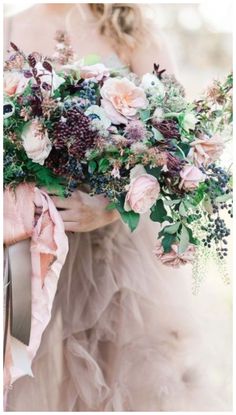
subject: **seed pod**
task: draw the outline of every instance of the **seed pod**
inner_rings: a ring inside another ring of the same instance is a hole
[[[51,85],[47,84],[49,83],[43,82],[42,84],[42,88],[48,91],[51,90]]]
[[[35,57],[31,54],[29,54],[28,57],[28,62],[31,67],[34,68],[37,62],[36,61]]]
[[[31,78],[33,75],[31,71],[29,70],[24,70],[23,73],[25,78]]]
[[[42,64],[43,67],[50,72],[52,72],[52,68],[51,64],[47,61],[44,61]]]
[[[12,42],[10,42],[10,46],[16,51],[19,51],[18,47]]]

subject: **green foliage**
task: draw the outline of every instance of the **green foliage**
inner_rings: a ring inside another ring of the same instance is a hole
[[[98,173],[104,173],[108,170],[109,166],[110,163],[108,159],[103,158],[99,160],[98,167]]]
[[[124,210],[124,201],[125,197],[121,195],[117,203],[116,204],[116,208],[120,214],[122,219],[129,227],[132,233],[137,227],[140,219],[140,215],[138,213],[131,211],[128,212]]]
[[[171,246],[175,241],[176,238],[175,235],[171,234],[166,234],[162,239],[162,244],[164,252],[165,253],[167,253],[171,251]]]
[[[152,221],[161,223],[165,221],[166,220],[167,212],[164,206],[162,199],[158,199],[155,205],[152,206],[151,211],[150,218]]]

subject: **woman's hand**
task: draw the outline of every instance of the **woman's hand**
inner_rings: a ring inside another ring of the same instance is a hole
[[[108,204],[108,199],[101,195],[91,196],[81,191],[78,190],[73,192],[71,197],[67,198],[62,198],[55,196],[50,196],[59,212],[60,213],[64,223],[66,231],[79,232],[88,232],[104,226],[113,222],[119,218],[119,213],[115,210],[109,211],[105,209]]]

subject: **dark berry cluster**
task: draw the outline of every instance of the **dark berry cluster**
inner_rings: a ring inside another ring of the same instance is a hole
[[[81,97],[84,102],[82,105],[84,105],[84,109],[89,106],[91,105],[95,105],[97,103],[97,99],[96,84],[93,82],[86,80],[85,80],[80,84],[81,88],[79,96]]]
[[[93,194],[102,194],[106,195],[109,199],[114,199],[116,198],[118,194],[122,193],[126,184],[128,184],[128,178],[119,178],[121,179],[111,177],[110,174],[104,175],[100,174],[102,175],[91,175],[89,179],[90,186],[92,195]]]
[[[62,118],[56,123],[54,125],[53,134],[52,132],[53,140],[53,144],[55,149],[64,151],[73,156],[79,159],[84,157],[86,150],[93,148],[97,137],[97,131],[91,130],[90,119],[79,109],[75,107],[68,110],[64,110],[62,113]]]
[[[223,259],[223,257],[227,255],[227,243],[228,243],[226,238],[230,235],[230,230],[226,225],[225,221],[218,216],[215,219],[211,217],[209,219],[209,223],[206,228],[202,228],[207,231],[207,236],[202,241],[205,247],[211,248],[213,241],[217,246],[217,252],[220,258]]]

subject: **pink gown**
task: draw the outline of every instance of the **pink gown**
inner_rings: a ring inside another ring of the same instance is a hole
[[[206,331],[213,327],[208,314],[204,315],[209,324],[202,325],[202,313],[197,305],[191,290],[191,266],[186,266],[178,270],[165,267],[157,261],[152,252],[158,231],[158,225],[148,221],[148,217],[143,217],[139,227],[132,235],[120,219],[112,224],[88,233],[69,233],[69,252],[60,276],[52,311],[52,317],[43,335],[40,347],[34,359],[32,367],[33,377],[26,375],[15,382],[8,394],[7,411],[223,411],[231,409],[230,369],[220,381],[214,371],[219,369],[216,363],[222,356],[220,352],[210,359],[215,350],[215,344],[206,344],[205,337]],[[230,354],[229,346],[225,353]]]

